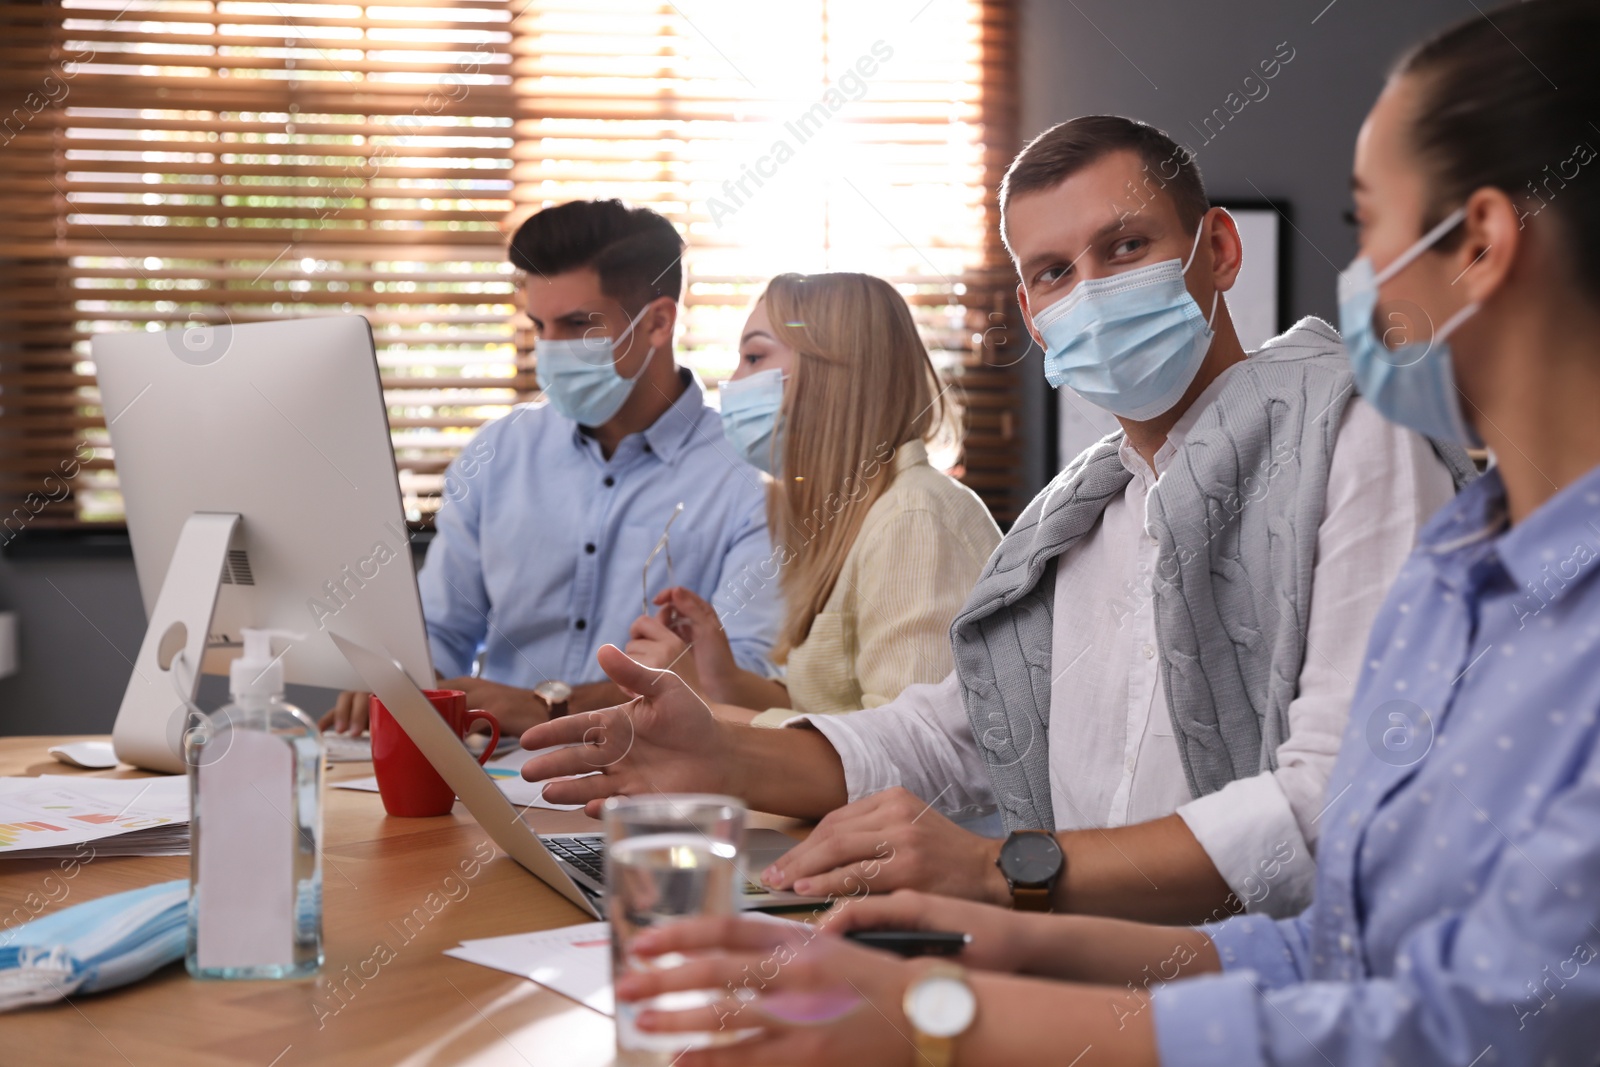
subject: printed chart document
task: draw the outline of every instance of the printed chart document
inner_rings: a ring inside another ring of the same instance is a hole
[[[127,779],[112,779],[73,775],[45,775],[37,777],[0,777],[0,858],[59,858],[82,856],[77,846],[91,841],[98,856],[143,855],[180,855],[189,852],[189,802],[187,777],[179,776]]]
[[[616,1016],[612,982],[609,923],[602,921],[542,931],[466,941],[443,954],[465,961],[524,977],[608,1016]],[[745,913],[748,919],[806,928],[808,924],[796,920],[759,913]]]
[[[615,1015],[611,976],[609,923],[592,922],[558,929],[484,939],[470,940],[444,952],[448,956],[527,978],[607,1016]]]

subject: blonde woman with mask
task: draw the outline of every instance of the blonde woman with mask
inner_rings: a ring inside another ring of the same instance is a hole
[[[911,684],[938,682],[953,668],[947,630],[1000,536],[995,523],[975,494],[929,464],[927,446],[950,438],[957,419],[902,296],[884,280],[860,273],[786,274],[772,279],[744,325],[738,371],[722,386],[721,413],[729,443],[751,463],[772,476],[767,511],[775,552],[749,583],[778,582],[788,607],[773,662],[787,667],[782,681],[738,668],[718,617],[708,602],[683,587],[664,590],[655,600],[659,612],[635,620],[626,652],[642,663],[678,673],[725,719],[774,726],[797,714],[846,712],[885,703]]]

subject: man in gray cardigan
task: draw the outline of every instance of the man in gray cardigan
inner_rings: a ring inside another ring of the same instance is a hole
[[[803,729],[763,730],[718,723],[676,679],[603,648],[600,664],[638,702],[534,728],[523,740],[528,748],[583,741],[583,746],[533,758],[523,772],[531,780],[598,769],[603,774],[548,786],[548,799],[571,803],[650,790],[733,792],[761,811],[823,819],[817,830],[766,874],[769,883],[816,895],[910,887],[1002,903],[1170,922],[1198,921],[1244,907],[1287,916],[1308,903],[1318,823],[1339,813],[1324,787],[1344,731],[1368,628],[1421,523],[1472,473],[1465,456],[1388,424],[1353,394],[1349,365],[1334,330],[1310,318],[1246,357],[1221,296],[1237,279],[1243,252],[1232,217],[1210,205],[1191,157],[1157,129],[1125,119],[1093,115],[1056,126],[1033,141],[1011,165],[1001,196],[1004,233],[1020,274],[1019,298],[1052,380],[1115,413],[1122,428],[1075,458],[1033,502],[1000,544],[951,629],[955,672],[872,710],[792,720]],[[951,817],[997,814],[1012,835],[1003,842],[961,829]]]

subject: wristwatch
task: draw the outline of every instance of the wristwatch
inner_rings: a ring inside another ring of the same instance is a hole
[[[1017,910],[1051,912],[1053,890],[1066,868],[1066,858],[1053,834],[1042,830],[1021,830],[1012,832],[1003,844],[996,864],[1005,878],[1011,891],[1013,907]]]
[[[913,1030],[914,1044],[921,1060],[935,1067],[950,1067],[953,1057],[955,1039],[969,1029],[975,1019],[977,1007],[976,997],[966,981],[964,968],[947,962],[937,961],[930,964],[908,988],[903,999],[903,1011]]]
[[[551,720],[569,714],[568,703],[572,694],[572,687],[565,682],[554,680],[547,680],[535,686],[533,692],[547,703]]]

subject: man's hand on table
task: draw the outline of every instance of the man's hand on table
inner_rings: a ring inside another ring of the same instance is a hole
[[[620,706],[573,714],[535,725],[522,736],[522,747],[534,750],[573,745],[533,757],[522,767],[523,779],[542,782],[574,775],[588,775],[563,781],[549,781],[544,790],[545,800],[561,804],[585,804],[588,815],[597,817],[604,797],[654,792],[717,792],[738,794],[726,755],[725,725],[717,722],[704,702],[676,674],[640,665],[611,644],[600,648],[597,661],[611,679],[634,699]]]
[[[522,732],[548,718],[549,705],[530,690],[501,684],[474,677],[458,677],[438,681],[433,688],[465,691],[468,709],[486,711],[495,716],[504,735]],[[369,728],[370,692],[348,691],[340,694],[334,708],[323,715],[318,725],[325,732],[359,736]]]
[[[811,834],[763,874],[763,881],[775,889],[791,889],[809,896],[843,895],[859,891],[863,884],[874,892],[908,889],[1002,905],[1010,904],[1009,888],[996,865],[1001,842],[964,831],[917,796],[897,786],[853,802],[826,815]]]
[[[359,736],[367,730],[371,693],[362,691],[344,691],[339,694],[334,707],[324,714],[317,723],[322,732]]]
[[[496,718],[505,737],[517,734],[548,720],[550,708],[546,701],[531,690],[489,681],[480,677],[464,676],[442,680],[436,688],[461,690],[466,694],[467,709],[486,711]]]

